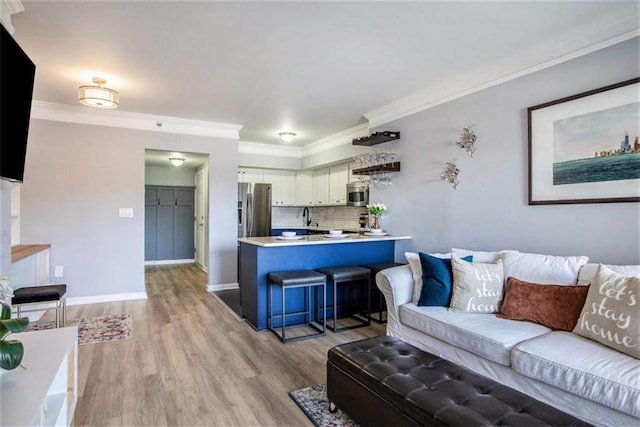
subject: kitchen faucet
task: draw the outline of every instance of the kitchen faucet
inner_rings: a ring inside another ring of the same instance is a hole
[[[305,207],[303,210],[303,218],[307,217],[306,223],[307,228],[310,225],[312,221],[311,217],[311,213],[308,207]]]

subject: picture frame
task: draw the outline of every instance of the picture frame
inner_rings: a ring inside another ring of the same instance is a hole
[[[640,202],[640,77],[528,108],[528,205],[589,203]]]

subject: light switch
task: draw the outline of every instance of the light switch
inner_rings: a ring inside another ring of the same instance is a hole
[[[133,217],[133,208],[119,208],[119,216],[122,217],[126,217],[130,218]]]

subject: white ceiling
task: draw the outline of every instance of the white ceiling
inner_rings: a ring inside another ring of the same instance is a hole
[[[278,143],[277,132],[289,129],[300,134],[294,144],[303,145],[366,122],[364,115],[408,96],[468,76],[480,76],[485,80],[503,77],[638,29],[639,3],[614,1],[508,2],[290,2],[46,1],[23,1],[25,11],[13,16],[14,36],[37,65],[34,99],[77,106],[77,87],[97,75],[107,77],[108,86],[121,92],[121,111],[244,125],[240,133],[241,141]]]

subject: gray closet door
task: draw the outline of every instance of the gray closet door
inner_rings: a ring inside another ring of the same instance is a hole
[[[194,239],[194,190],[190,188],[188,189],[176,189],[175,194],[176,199],[175,208],[175,223],[174,246],[174,255],[175,259],[190,259],[195,257],[194,248],[195,250]]]
[[[189,187],[167,187],[147,186],[145,194],[145,260],[152,260],[190,259],[194,258],[194,189]]]
[[[158,203],[157,188],[147,187],[145,193],[145,260],[157,260],[157,209]]]

